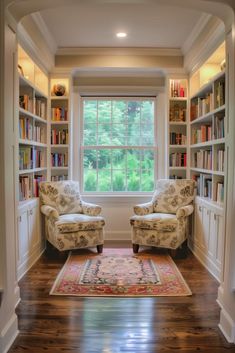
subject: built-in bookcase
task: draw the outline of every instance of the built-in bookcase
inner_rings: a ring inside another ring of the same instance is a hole
[[[188,80],[184,78],[169,78],[168,83],[169,90],[168,91],[168,149],[168,174],[169,178],[177,179],[180,178],[186,178],[187,172],[187,146],[188,142],[187,137],[187,129],[188,93]]]
[[[46,180],[47,176],[47,142],[48,100],[48,77],[34,62],[21,46],[18,46],[18,64],[19,86],[18,131],[18,153],[19,157],[18,168],[18,198],[20,203],[31,199],[38,196],[38,185],[41,180]]]
[[[50,172],[50,178],[52,181],[67,180],[70,176],[70,169],[69,167],[71,162],[70,153],[71,146],[70,129],[70,104],[69,100],[70,94],[70,79],[62,77],[57,77],[55,78],[51,78],[50,87],[50,104],[50,129],[49,133],[50,137],[50,152],[49,156]]]
[[[224,200],[224,184],[225,162],[225,128],[226,120],[225,97],[225,71],[220,71],[205,84],[190,98],[190,145],[191,161],[190,170],[192,178],[197,181],[197,195],[222,205]]]

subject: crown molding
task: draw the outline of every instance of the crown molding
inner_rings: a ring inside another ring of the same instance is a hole
[[[185,55],[189,52],[193,45],[196,40],[212,16],[212,15],[204,13],[203,13],[197,22],[189,35],[181,48],[183,54]]]
[[[21,23],[19,23],[17,29],[17,34],[18,40],[19,42],[22,46],[38,65],[43,71],[45,71],[49,72],[54,65],[54,62],[50,54],[48,54],[45,59],[45,54],[43,54],[41,50],[40,50],[32,39],[28,32]]]
[[[59,47],[56,52],[56,55],[103,55],[101,56],[107,55],[118,56],[120,55],[125,56],[134,55],[143,56],[147,55],[148,56],[182,56],[182,51],[178,48],[128,48],[122,47],[118,48],[114,47],[113,48],[107,47],[82,47],[78,48],[72,47],[63,47],[65,48]]]
[[[57,50],[57,44],[53,36],[49,30],[47,25],[39,12],[38,12],[30,15],[36,25],[38,29],[42,35],[47,45],[50,49],[52,54],[55,55],[55,54]]]
[[[191,48],[190,52],[187,53],[184,58],[184,67],[187,72],[194,73],[208,58],[225,39],[225,27],[223,22],[217,18],[211,17],[204,29],[200,34],[196,40]]]

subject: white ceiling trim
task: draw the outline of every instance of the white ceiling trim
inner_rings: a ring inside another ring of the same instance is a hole
[[[125,55],[130,56],[128,55],[133,55],[146,56],[144,55],[153,56],[182,56],[182,52],[181,49],[175,48],[120,48],[106,48],[108,47],[101,48],[103,47],[95,48],[88,48],[82,47],[84,48],[58,48],[56,55],[112,55]]]
[[[43,54],[35,44],[31,37],[24,27],[20,22],[17,27],[17,35],[19,42],[22,46],[33,59],[36,63],[43,71],[48,73],[54,66],[54,61],[52,55],[47,55],[45,61],[45,57],[46,53]]]
[[[54,56],[57,50],[57,45],[55,40],[53,36],[49,30],[47,25],[39,12],[38,12],[30,15],[36,25],[38,29],[42,35],[46,43],[50,49]]]
[[[212,16],[212,15],[204,13],[203,13],[198,21],[187,38],[182,47],[182,53],[185,55],[189,52],[196,40],[199,35],[205,27],[208,22]]]

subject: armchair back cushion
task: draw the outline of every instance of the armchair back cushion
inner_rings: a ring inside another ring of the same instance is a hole
[[[79,190],[79,183],[69,180],[68,181],[54,182],[40,182],[40,200],[43,205],[48,205],[56,209],[59,215],[66,214],[82,213],[82,202]]]
[[[156,191],[155,191],[152,199],[153,207],[153,211],[156,213],[167,213],[176,214],[178,208],[189,204],[193,201],[194,197],[194,192],[195,182],[190,179],[177,179],[175,180],[161,179],[156,182]]]

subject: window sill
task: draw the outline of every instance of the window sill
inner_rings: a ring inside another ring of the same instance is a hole
[[[92,194],[83,193],[82,196],[83,200],[89,202],[107,204],[115,203],[116,204],[131,204],[131,205],[140,203],[144,203],[150,201],[152,198],[153,192],[149,192],[151,193],[133,194],[121,194],[123,195],[117,194],[106,194],[108,195],[102,194]]]

